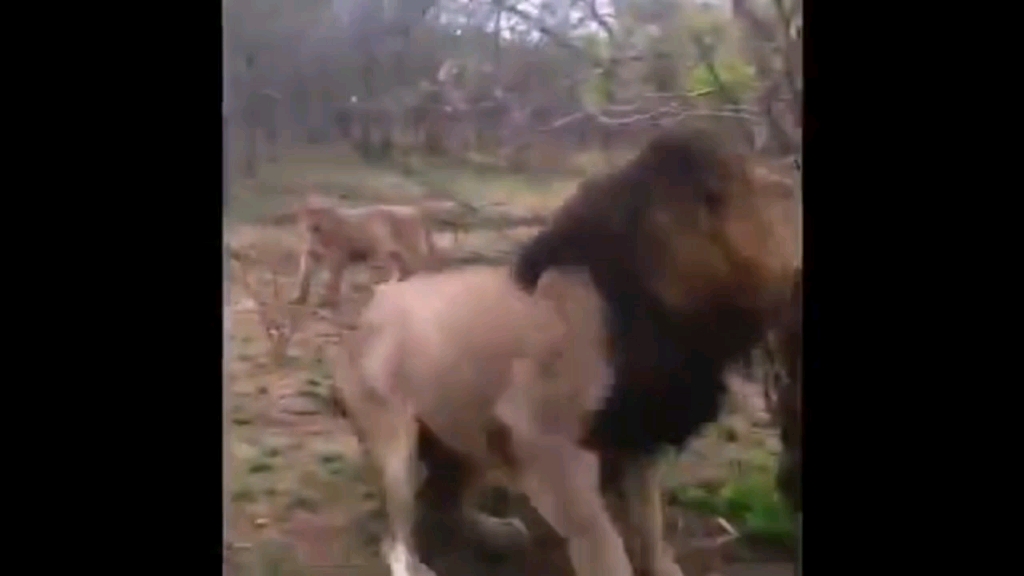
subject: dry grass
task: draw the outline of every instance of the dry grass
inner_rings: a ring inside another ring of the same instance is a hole
[[[268,358],[268,342],[250,294],[242,286],[237,273],[232,276],[227,320],[230,324],[229,363],[231,471],[230,540],[229,568],[234,574],[354,574],[369,576],[388,574],[376,549],[384,528],[378,496],[364,475],[359,447],[343,419],[332,417],[327,394],[332,382],[330,358],[337,340],[337,327],[327,319],[312,313],[291,339],[279,364]],[[278,276],[282,295],[292,295],[301,241],[294,227],[275,227],[257,223],[292,201],[284,184],[300,180],[313,183],[326,193],[344,194],[351,202],[400,201],[443,193],[478,204],[502,203],[508,209],[526,212],[549,212],[573,191],[579,176],[554,174],[531,176],[421,162],[409,175],[386,167],[364,165],[336,147],[290,150],[280,165],[265,165],[256,181],[236,179],[232,187],[227,238],[233,248],[250,256],[258,265],[251,273],[252,284],[266,286],[272,272]],[[722,490],[748,476],[750,470],[769,468],[779,443],[771,432],[752,424],[758,417],[734,417],[712,427],[676,462],[666,480],[675,494],[680,486]],[[455,247],[449,234],[439,234],[438,244],[458,260],[500,261],[509,257],[517,245],[535,233],[536,226],[522,226],[505,229],[473,230]],[[705,520],[677,511],[670,515],[670,532],[680,542],[680,561],[689,576],[697,576],[717,568],[706,553],[688,553],[694,537],[704,533]],[[521,574],[523,568],[479,563],[471,557],[458,569],[439,570],[439,574]],[[343,301],[343,316],[352,317],[369,294],[360,289]],[[356,267],[349,275],[357,288],[365,283],[365,272]],[[558,573],[553,569],[530,569],[529,574]]]

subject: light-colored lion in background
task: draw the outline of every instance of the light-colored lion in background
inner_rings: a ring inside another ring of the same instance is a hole
[[[326,266],[330,274],[322,304],[333,307],[340,303],[341,281],[345,270],[351,263],[368,263],[382,265],[388,269],[390,281],[403,280],[416,272],[436,266],[438,253],[430,230],[421,211],[415,206],[382,205],[354,208],[344,208],[318,195],[310,195],[298,211],[298,220],[304,239],[304,247],[300,259],[298,289],[291,303],[304,304],[308,301],[313,275],[320,267]]]

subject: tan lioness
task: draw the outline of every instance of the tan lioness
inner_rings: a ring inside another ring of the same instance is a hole
[[[603,304],[585,273],[551,269],[544,274],[533,297],[515,288],[507,268],[472,267],[448,272],[417,275],[404,282],[381,285],[363,313],[354,332],[346,336],[338,359],[335,389],[373,464],[378,466],[391,530],[387,555],[393,576],[431,573],[418,559],[412,539],[417,458],[425,463],[428,473],[421,490],[427,501],[490,545],[505,547],[525,544],[525,530],[517,520],[497,519],[467,507],[468,497],[485,479],[497,476],[529,497],[533,505],[568,542],[569,555],[578,576],[625,576],[633,574],[624,544],[601,498],[598,457],[580,446],[591,415],[602,406],[613,381],[603,320]],[[646,499],[643,467],[631,466],[630,503],[642,507]]]
[[[311,196],[298,212],[300,227],[305,237],[305,247],[300,260],[299,280],[297,292],[291,303],[304,305],[308,300],[313,275],[320,266],[327,265],[330,273],[322,305],[335,306],[340,302],[342,274],[349,264],[368,262],[382,264],[388,268],[391,281],[403,280],[412,274],[435,264],[436,250],[431,233],[418,209],[410,206],[373,206],[346,210],[318,196]]]

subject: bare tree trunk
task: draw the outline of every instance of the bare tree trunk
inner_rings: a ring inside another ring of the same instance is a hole
[[[763,46],[779,44],[782,51],[782,69],[778,70],[764,50],[752,50],[758,75],[766,87],[758,99],[758,105],[767,120],[768,134],[768,144],[775,153],[789,154],[800,149],[798,130],[801,125],[802,91],[798,89],[796,75],[800,73],[793,62],[800,56],[799,46],[791,46],[789,31],[793,13],[799,6],[793,5],[790,15],[784,14],[780,3],[775,3],[776,15],[781,21],[782,30],[778,30],[777,22],[763,18],[753,11],[747,0],[732,0],[734,17],[744,24],[751,38]],[[773,104],[789,101],[789,108],[795,127],[788,126],[789,119],[780,119],[775,113]]]
[[[493,66],[494,66],[495,77],[500,83],[501,75],[501,21],[503,14],[503,8],[499,5],[495,18]]]
[[[257,174],[256,168],[258,149],[258,128],[251,126],[245,126],[245,169],[244,173],[247,178],[255,178]]]
[[[330,83],[322,89],[321,96],[322,115],[318,130],[319,136],[322,144],[329,144],[332,139],[331,135],[332,111],[335,107],[335,95]]]
[[[325,76],[322,71],[315,75],[315,79],[311,85],[309,91],[309,111],[305,136],[307,144],[314,144],[319,142],[319,132],[325,121],[323,117],[324,108],[323,103]]]
[[[222,537],[226,554],[228,543],[228,518],[230,518],[230,491],[227,480],[231,478],[230,469],[230,444],[228,411],[231,405],[231,398],[228,377],[228,360],[231,356],[225,352],[222,362],[222,485],[223,518]],[[225,42],[222,52],[224,56],[222,86],[222,213],[225,217],[229,211],[231,157],[230,152],[231,125],[229,120],[231,113],[230,69],[228,55],[227,34],[224,34]],[[226,241],[222,243],[222,303],[226,306],[229,302],[229,261]],[[223,351],[229,351],[230,317],[224,314]],[[222,574],[226,574],[228,565],[226,561],[222,565]],[[222,14],[222,27],[225,18]]]

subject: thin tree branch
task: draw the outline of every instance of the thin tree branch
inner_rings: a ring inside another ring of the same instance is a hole
[[[507,13],[513,15],[532,26],[539,32],[548,38],[554,43],[569,50],[588,61],[594,65],[600,67],[604,66],[604,63],[594,58],[583,49],[567,39],[553,29],[538,21],[538,19],[515,6],[505,4],[500,0],[491,0],[496,7],[500,7]]]
[[[590,15],[594,20],[605,32],[610,42],[617,37],[616,36],[614,31],[610,24],[604,16],[600,14],[596,6],[596,0],[588,0],[586,2]]]

